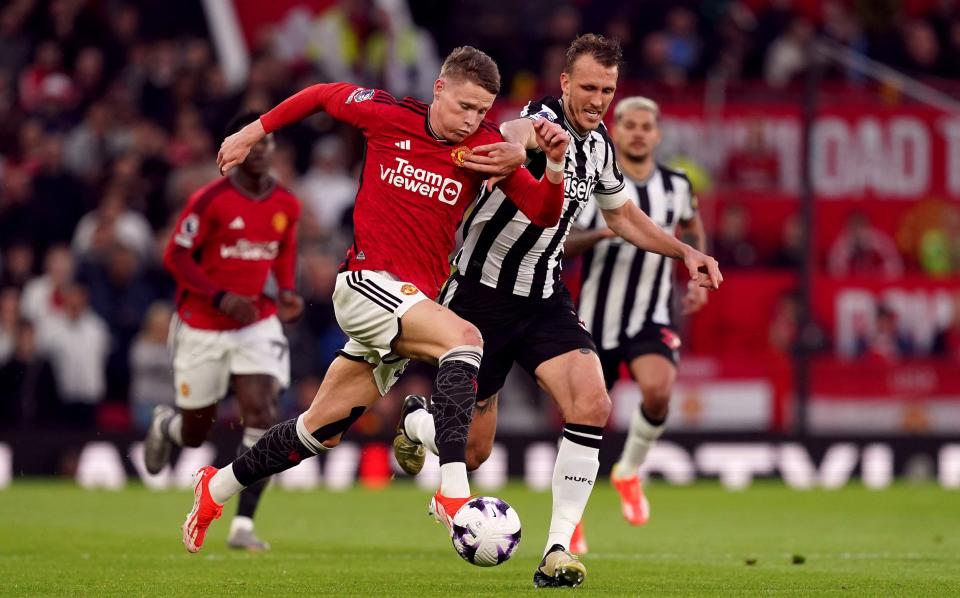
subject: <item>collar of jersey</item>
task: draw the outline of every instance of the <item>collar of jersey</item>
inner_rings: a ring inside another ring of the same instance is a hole
[[[563,102],[562,97],[559,101],[561,108],[561,113],[565,127],[570,134],[577,140],[582,141],[586,139],[590,134],[589,130],[586,135],[580,135],[575,128],[571,122],[567,119],[565,111],[563,108]]]
[[[277,180],[271,176],[271,183],[264,192],[258,195],[254,195],[244,188],[235,182],[232,176],[227,176],[228,179],[231,185],[238,193],[247,198],[254,201],[262,201],[268,198],[273,193],[277,186]]]
[[[430,112],[431,108],[428,106],[426,115],[425,120],[425,129],[428,135],[440,143],[447,145],[453,145],[453,143],[437,135],[430,124]]]
[[[641,180],[634,179],[623,170],[623,175],[627,178],[636,186],[647,186],[657,175],[660,171],[660,164],[655,161],[654,166],[649,175],[645,179]]]

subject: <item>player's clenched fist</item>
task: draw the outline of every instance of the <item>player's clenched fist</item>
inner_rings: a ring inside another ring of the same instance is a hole
[[[217,158],[217,162],[221,175],[225,175],[235,166],[243,162],[251,150],[266,134],[259,119],[245,126],[237,132],[227,137],[222,143]]]
[[[561,126],[546,119],[542,118],[534,122],[534,129],[538,146],[543,150],[549,160],[555,163],[564,164],[565,155],[569,142],[569,135]]]
[[[245,325],[251,324],[257,320],[259,315],[255,302],[252,298],[230,292],[225,292],[218,296],[218,300],[216,304],[217,308],[222,311],[233,319]]]

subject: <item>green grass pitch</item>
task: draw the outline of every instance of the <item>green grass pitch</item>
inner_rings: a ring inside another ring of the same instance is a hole
[[[426,516],[427,493],[405,482],[382,491],[359,489],[341,493],[268,491],[259,513],[258,532],[273,544],[273,551],[258,555],[228,551],[224,545],[232,503],[211,530],[202,553],[187,555],[179,540],[179,526],[192,498],[188,491],[151,492],[135,486],[120,492],[83,492],[67,482],[17,482],[0,493],[0,595],[245,596],[512,596],[557,591],[532,589],[531,577],[544,543],[551,495],[512,485],[497,493],[516,507],[524,524],[521,548],[511,561],[491,569],[475,568],[457,557],[442,528]],[[605,481],[596,488],[584,520],[591,552],[583,557],[589,573],[581,588],[559,591],[596,596],[827,595],[850,596],[960,596],[960,494],[929,486],[896,486],[884,491],[870,491],[856,485],[835,491],[792,491],[775,482],[760,483],[743,492],[729,492],[710,482],[682,488],[653,483],[648,490],[654,517],[647,526],[634,529],[621,520],[616,495]]]

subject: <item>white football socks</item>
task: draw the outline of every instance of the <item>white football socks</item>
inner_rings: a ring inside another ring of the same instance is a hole
[[[235,475],[231,463],[217,472],[210,480],[209,485],[209,489],[211,496],[216,503],[222,505],[233,496],[243,490],[244,486],[240,484]]]
[[[168,437],[175,445],[183,447],[182,432],[182,422],[183,424],[182,413],[178,412],[169,418],[165,425],[167,438]]]
[[[441,479],[440,490],[441,495],[448,498],[464,498],[470,496],[470,489],[466,466],[465,462],[449,462],[440,466]]]
[[[632,414],[628,433],[621,456],[613,471],[616,477],[629,477],[637,475],[638,469],[643,464],[650,449],[654,443],[663,433],[665,429],[665,421],[658,424],[652,424],[642,412],[639,407]]]
[[[433,417],[431,413],[425,409],[417,409],[406,416],[404,426],[407,437],[414,441],[423,444],[429,451],[435,455],[440,455],[435,440],[435,426]]]
[[[560,443],[552,480],[553,500],[552,515],[547,542],[544,550],[544,554],[556,543],[568,548],[575,527],[580,521],[596,480],[599,464],[599,449],[603,428],[576,424],[567,424],[564,428],[563,437]]]

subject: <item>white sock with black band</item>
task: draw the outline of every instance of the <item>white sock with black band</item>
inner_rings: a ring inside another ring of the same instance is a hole
[[[555,544],[559,544],[568,549],[574,529],[580,521],[596,480],[599,464],[599,450],[603,431],[602,427],[568,423],[565,426],[557,455],[552,484],[553,494],[553,506],[549,532],[544,554]]]

